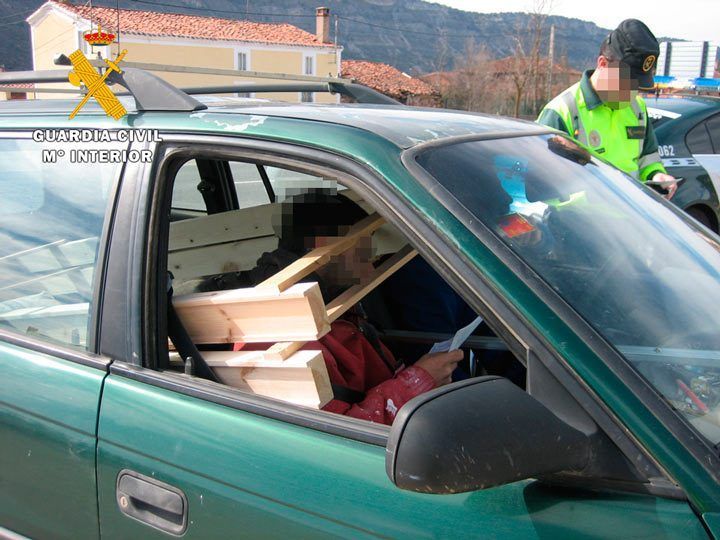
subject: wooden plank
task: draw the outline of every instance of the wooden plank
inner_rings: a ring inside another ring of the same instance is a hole
[[[169,240],[169,252],[180,250],[275,235],[272,225],[272,214],[278,210],[278,205],[272,204],[267,204],[254,207],[230,211],[170,223]]]
[[[265,357],[269,360],[285,360],[301,348],[306,342],[278,342],[271,346],[265,353]]]
[[[407,245],[377,268],[366,282],[352,287],[332,301],[326,308],[330,324],[336,320],[351,307],[414,257],[417,253],[411,246]],[[264,353],[268,360],[284,360],[304,346],[306,342],[291,341],[277,342]]]
[[[168,266],[177,280],[183,280],[227,272],[249,270],[255,267],[258,259],[264,252],[273,250],[277,248],[278,239],[274,235],[236,242],[200,247],[196,249],[181,250],[169,253],[168,258]]]
[[[279,272],[262,282],[256,287],[274,289],[283,291],[328,262],[332,256],[339,254],[353,246],[361,237],[370,235],[385,223],[384,218],[375,213],[366,217],[354,225],[346,235],[324,246],[319,247],[311,251]]]
[[[25,334],[43,336],[62,342],[83,346],[86,342],[87,327],[89,314],[89,303],[79,303],[41,307],[31,307],[21,308],[8,312],[0,313],[0,320],[14,327],[19,332]]]
[[[297,352],[285,361],[281,362],[264,360],[262,351],[241,352],[225,351],[203,351],[203,358],[214,371],[222,383],[257,394],[308,407],[319,409],[333,399],[332,389],[326,366],[321,351],[304,350]]]
[[[196,343],[254,342],[301,341],[313,341],[329,332],[329,324],[318,283],[300,283],[281,293],[273,293],[266,290],[251,288],[193,294],[175,297],[173,303],[191,338]]]
[[[67,242],[51,247],[51,249],[63,263],[64,267],[75,266],[94,265],[96,257],[98,245],[98,237],[91,237],[89,238]]]
[[[62,269],[61,264],[50,250],[51,247],[56,246],[65,242],[65,240],[58,240],[53,242],[11,254],[0,258],[0,263],[18,263],[22,265],[28,273],[32,273],[56,271]]]
[[[91,238],[76,241],[68,242],[59,245],[53,246],[50,249],[60,263],[63,268],[67,268],[78,267],[83,265],[93,267],[94,265],[97,248],[97,238]],[[83,274],[79,272],[69,272],[68,277],[72,282],[77,291],[86,296],[90,295],[90,282],[86,280]]]
[[[334,322],[351,307],[368,294],[414,257],[417,253],[411,246],[407,245],[375,269],[371,276],[366,282],[353,286],[332,301],[327,306],[327,312],[329,321]]]
[[[87,302],[72,304],[59,304],[51,306],[31,307],[25,307],[6,312],[0,313],[0,317],[6,320],[21,319],[44,318],[52,319],[54,318],[77,317],[83,317],[87,318],[89,311],[89,303]]]
[[[78,293],[84,296],[88,296],[91,294],[90,283],[92,283],[92,278],[94,267],[90,266],[83,268],[77,267],[69,268],[48,274],[41,275],[2,287],[0,287],[0,293],[4,292],[3,296],[7,296],[9,291],[15,291],[21,295],[26,296],[35,292],[46,291],[51,294],[55,295],[60,294]]]
[[[72,241],[59,240],[9,255],[0,258],[0,264],[17,261],[30,273],[38,273],[58,270],[76,266],[84,266],[94,264],[96,256],[98,239],[96,236]]]

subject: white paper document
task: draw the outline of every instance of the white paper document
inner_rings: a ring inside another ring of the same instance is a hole
[[[484,320],[479,315],[476,319],[466,326],[458,330],[455,334],[452,339],[447,340],[435,343],[429,351],[431,353],[442,352],[459,349],[480,324]]]

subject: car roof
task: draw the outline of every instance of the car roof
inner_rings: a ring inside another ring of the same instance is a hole
[[[520,132],[535,133],[544,128],[531,122],[490,115],[432,108],[418,108],[399,105],[295,103],[288,103],[257,99],[214,96],[195,96],[209,108],[200,111],[181,113],[145,112],[141,114],[132,112],[135,108],[133,99],[129,96],[118,96],[131,117],[137,115],[152,120],[153,127],[162,127],[164,117],[168,119],[168,127],[172,127],[180,113],[191,119],[213,118],[219,133],[228,130],[220,118],[225,117],[228,123],[235,124],[241,121],[239,116],[244,115],[252,118],[267,117],[320,122],[357,128],[376,134],[403,149],[428,141],[458,136],[503,134]],[[37,100],[15,100],[0,102],[0,117],[5,116],[5,128],[22,127],[23,120],[32,119],[33,127],[41,127],[38,116],[44,118],[66,116],[78,103],[77,99],[41,99]],[[91,100],[77,116],[86,120],[81,127],[88,128],[87,119],[93,122],[92,117],[104,117],[104,113],[98,104]],[[59,126],[57,117],[48,128],[75,128],[70,120]],[[109,128],[108,124],[103,122],[102,128]]]
[[[707,96],[685,95],[662,95],[658,96],[650,95],[644,97],[647,107],[664,110],[679,114],[683,116],[691,116],[700,113],[708,112],[715,109],[720,110],[720,98],[716,98]]]

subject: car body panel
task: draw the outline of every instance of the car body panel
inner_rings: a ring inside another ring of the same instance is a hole
[[[200,100],[208,103],[211,108],[186,114],[164,113],[157,115],[153,113],[145,113],[141,117],[157,116],[163,120],[163,128],[171,125],[173,116],[208,122],[213,131],[241,131],[262,124],[266,118],[279,118],[320,122],[326,125],[340,125],[357,128],[377,134],[402,148],[408,148],[425,141],[450,137],[498,131],[520,131],[538,128],[533,122],[507,119],[499,116],[445,110],[412,108],[381,105],[355,104],[332,105],[312,104],[293,104],[257,101],[240,98],[204,98],[200,95]],[[78,102],[71,100],[58,100],[45,116],[49,119],[51,111],[72,110]],[[85,118],[103,114],[99,107],[86,107],[77,118],[79,123]],[[23,110],[23,104],[8,103],[0,106],[0,112],[7,110]],[[132,124],[132,119],[141,116],[131,113],[120,121]],[[251,118],[250,125],[246,125],[242,117]],[[202,129],[198,123],[193,129]],[[10,116],[2,115],[9,120]],[[63,122],[65,128],[70,127]],[[131,112],[134,107],[129,106]]]
[[[118,472],[128,468],[184,490],[189,507],[187,538],[217,538],[239,536],[271,538],[302,537],[475,537],[484,531],[508,538],[541,538],[563,536],[612,536],[622,529],[624,537],[671,538],[681,534],[693,539],[705,537],[701,524],[685,502],[638,495],[614,494],[545,487],[529,480],[478,492],[440,496],[413,493],[396,489],[384,473],[385,448],[267,419],[111,374],[105,385],[98,444],[100,512],[103,537],[167,537],[121,514],[114,495]]]
[[[0,455],[0,524],[28,537],[95,538],[98,533],[95,470],[95,456],[97,413],[105,371],[0,341],[0,378],[3,388],[0,404],[0,429],[3,451]]]
[[[511,537],[593,536],[664,537],[704,535],[700,522],[688,502],[621,493],[576,491],[545,487],[535,482],[520,482],[475,493],[440,497],[403,492],[392,486],[384,471],[384,448],[248,413],[112,374],[105,381],[98,431],[98,490],[102,536],[125,537],[135,535],[149,538],[152,529],[121,514],[115,496],[117,474],[127,468],[184,490],[190,505],[188,536],[205,537],[234,535],[276,536],[476,536],[484,532]],[[411,115],[382,107],[365,128],[352,126],[357,107],[322,123],[299,105],[294,117],[283,117],[279,106],[270,116],[259,111],[229,112],[220,108],[194,113],[133,113],[116,123],[97,113],[80,114],[69,126],[65,114],[3,116],[5,130],[88,128],[143,128],[183,134],[226,136],[229,143],[248,139],[286,142],[348,158],[379,177],[383,191],[403,198],[423,220],[439,231],[446,241],[471,262],[479,274],[573,371],[622,425],[684,489],[694,508],[710,517],[720,510],[717,476],[707,470],[623,381],[621,375],[604,363],[595,346],[584,341],[555,310],[528,285],[531,277],[510,272],[507,264],[460,219],[438,201],[438,195],[418,181],[402,162],[402,148],[447,136],[427,129],[421,111]],[[73,396],[73,383],[52,378],[53,371],[67,370],[66,361],[43,358],[51,373],[15,374],[14,386],[44,381],[48,397],[55,388],[62,388],[62,397]],[[94,445],[94,431],[103,372],[97,369],[97,379],[84,369],[78,370],[96,385],[95,403],[74,431],[82,436],[82,452]],[[414,126],[389,137],[370,132],[371,123],[381,124],[383,115]],[[455,135],[489,136],[487,119],[468,120]],[[14,356],[1,352],[0,365],[4,370]],[[89,408],[93,392],[86,389],[86,400],[72,403]],[[498,131],[522,131],[498,120]],[[141,325],[140,306],[134,306],[136,325]],[[142,328],[121,328],[129,334],[140,333]],[[273,529],[263,528],[265,520],[272,521]],[[530,134],[539,128],[523,124]],[[67,402],[54,411],[62,415]]]
[[[527,286],[536,278],[527,275],[524,281],[516,274],[508,273],[506,265],[498,258],[452,214],[437,220],[436,225],[452,239],[481,272],[485,274],[504,297],[513,299],[515,306],[526,321],[556,350],[579,377],[601,400],[633,435],[683,488],[692,502],[700,509],[720,508],[720,493],[717,488],[718,472],[708,470],[690,456],[688,449],[673,436],[659,418],[650,412],[639,397],[622,380],[623,376],[605,363],[592,343],[584,340],[550,307],[545,299],[538,296]],[[407,195],[427,215],[437,214],[437,195],[432,196],[427,187],[418,189]]]
[[[720,193],[720,155],[714,154],[695,154],[694,157],[698,162],[707,172],[714,188],[716,193]]]
[[[437,195],[419,182],[402,163],[395,146],[381,138],[357,129],[331,125],[322,130],[308,130],[307,121],[286,119],[287,123],[298,122],[297,128],[284,128],[283,137],[292,129],[294,140],[336,153],[341,151],[355,160],[359,154],[367,166],[380,175],[383,183],[400,193],[424,219],[428,221],[467,257],[501,296],[510,299],[514,307],[527,322],[537,330],[602,401],[687,492],[699,509],[720,508],[720,494],[717,490],[717,479],[692,458],[685,447],[671,434],[658,418],[648,411],[639,398],[622,381],[619,375],[606,365],[592,348],[573,332],[563,320],[516,275],[509,273],[507,266],[454,215],[438,201]],[[241,133],[254,135],[259,126],[254,126]],[[274,119],[270,119],[261,126],[269,129]],[[340,136],[344,137],[340,145],[336,138]]]
[[[685,142],[686,134],[697,125],[710,117],[720,113],[720,100],[708,97],[692,96],[668,96],[654,97],[650,96],[645,98],[649,113],[664,114],[654,129],[658,140],[660,155],[669,174],[686,179],[673,198],[673,203],[684,209],[695,207],[703,209],[709,217],[711,224],[717,233],[720,220],[720,166],[715,155],[696,155],[691,153]]]

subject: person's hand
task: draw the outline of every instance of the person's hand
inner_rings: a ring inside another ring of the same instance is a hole
[[[667,195],[663,195],[663,197],[670,201],[678,188],[677,179],[671,175],[665,173],[659,172],[652,176],[652,181],[658,183],[664,189],[668,191]]]
[[[414,365],[422,368],[430,374],[435,381],[437,387],[447,384],[451,382],[451,376],[458,363],[463,359],[463,352],[457,349],[456,350],[445,352],[431,353],[423,355]]]

